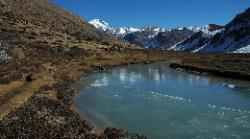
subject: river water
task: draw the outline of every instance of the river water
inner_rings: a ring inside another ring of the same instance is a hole
[[[84,84],[84,88],[80,92],[75,98],[75,104],[78,111],[96,124],[98,128],[114,127],[126,129],[130,132],[134,132],[143,134],[147,136],[151,139],[187,139],[191,138],[204,139],[235,139],[239,138],[246,139],[250,139],[250,82],[223,78],[204,75],[192,74],[169,68],[168,63],[162,62],[146,65],[133,65],[115,68],[101,73],[92,74],[83,78],[76,83],[79,84]]]

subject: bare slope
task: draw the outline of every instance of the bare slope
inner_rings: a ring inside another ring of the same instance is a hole
[[[80,17],[55,5],[48,0],[1,0],[0,9],[0,39],[6,41],[18,43],[23,42],[35,42],[56,45],[66,45],[72,43],[81,43],[85,41],[89,41],[97,43],[110,44],[122,44],[115,39],[101,32],[90,25],[84,20]]]

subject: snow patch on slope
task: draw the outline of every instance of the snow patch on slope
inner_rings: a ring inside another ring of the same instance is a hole
[[[220,33],[224,31],[224,27],[223,29],[219,29],[217,30],[211,31],[211,26],[209,25],[204,26],[206,27],[198,28],[200,27],[195,28],[191,26],[190,29],[192,29],[199,32],[197,32],[192,36],[191,36],[185,40],[178,43],[169,48],[168,50],[177,51],[182,51],[199,52],[212,51],[215,49],[213,48],[209,48],[209,40],[213,37],[218,33]]]
[[[247,46],[236,50],[232,53],[250,53],[250,45]]]
[[[238,51],[236,52],[240,52],[240,50],[245,50],[245,52],[247,48],[243,49],[240,49],[248,46],[249,46],[250,42],[250,36],[248,36],[244,38],[239,41],[234,41],[234,39],[230,37],[226,37],[224,42],[222,43],[224,44],[216,45],[212,45],[209,43],[208,43],[202,47],[198,50],[196,51],[199,52],[229,52],[227,53]]]
[[[197,45],[199,41],[197,40],[199,39],[195,39],[195,40],[190,41],[192,42],[186,43],[184,45],[180,45],[179,43],[169,48],[168,50],[179,51],[183,51],[192,49],[195,45]]]

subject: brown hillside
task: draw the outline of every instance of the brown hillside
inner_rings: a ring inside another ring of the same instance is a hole
[[[23,42],[35,42],[48,44],[59,45],[66,45],[72,43],[83,43],[87,41],[95,42],[105,44],[120,44],[120,42],[96,29],[83,20],[81,17],[77,16],[70,12],[55,5],[48,0],[0,0],[0,35],[2,40],[18,43]]]

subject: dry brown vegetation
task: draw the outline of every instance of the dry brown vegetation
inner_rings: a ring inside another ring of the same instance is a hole
[[[136,49],[114,49],[113,47],[96,44],[96,47],[93,46],[87,49],[76,47],[55,47],[48,45],[33,43],[23,43],[18,47],[13,47],[8,50],[8,54],[13,58],[0,64],[1,83],[0,96],[1,101],[0,106],[1,115],[0,113],[0,136],[3,138],[17,137],[24,138],[48,137],[53,138],[61,137],[76,138],[101,138],[105,139],[109,136],[114,136],[115,138],[118,136],[125,138],[129,136],[135,138],[144,138],[143,136],[134,134],[132,136],[123,130],[112,129],[102,133],[93,132],[94,127],[85,120],[81,118],[78,114],[73,111],[72,106],[72,100],[76,92],[72,85],[75,80],[92,72],[101,72],[106,69],[116,66],[140,63],[149,63],[155,61],[164,60],[168,57],[165,52],[159,52]],[[92,44],[86,44],[87,46]]]
[[[171,67],[178,68],[182,68],[188,71],[193,71],[209,73],[218,76],[233,78],[246,80],[250,80],[250,54],[224,54],[220,53],[216,54],[199,54],[183,53],[177,61],[173,61],[171,65]]]

